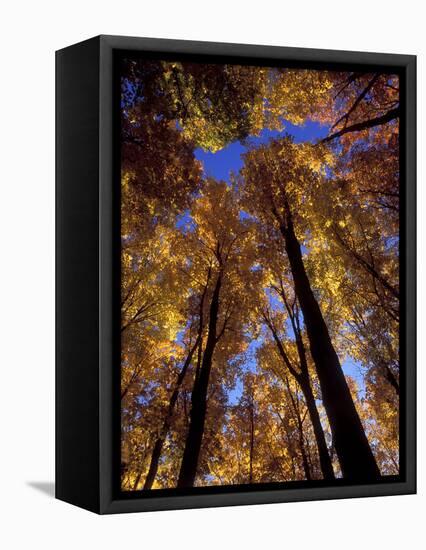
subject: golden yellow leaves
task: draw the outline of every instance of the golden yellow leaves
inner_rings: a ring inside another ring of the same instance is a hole
[[[320,307],[336,351],[342,358],[351,356],[366,365],[373,380],[367,390],[370,409],[357,405],[372,438],[391,449],[382,463],[395,459],[395,407],[386,389],[380,358],[397,371],[398,326],[384,309],[393,303],[383,281],[396,289],[398,264],[393,240],[396,218],[383,215],[383,208],[396,208],[397,143],[394,131],[379,129],[367,150],[350,149],[350,163],[343,152],[321,144],[295,143],[289,136],[248,150],[241,175],[232,184],[199,178],[200,164],[193,159],[194,146],[215,152],[232,142],[260,132],[264,127],[282,129],[283,117],[297,125],[309,119],[335,121],[339,111],[332,101],[337,77],[321,71],[278,70],[227,66],[221,67],[163,62],[159,88],[152,81],[150,103],[129,114],[130,136],[138,142],[126,148],[126,164],[122,179],[122,213],[123,391],[127,389],[124,410],[126,432],[125,461],[130,463],[125,486],[141,488],[140,476],[146,476],[154,439],[158,437],[177,372],[202,323],[202,343],[208,335],[207,321],[214,285],[222,277],[216,333],[222,335],[214,353],[205,440],[197,483],[217,484],[278,481],[305,478],[301,457],[301,433],[316,476],[319,472],[313,431],[299,383],[289,375],[272,337],[266,334],[263,313],[269,316],[290,360],[301,374],[290,310],[301,327],[302,339],[307,340],[286,252],[285,229],[292,222],[312,290]],[[198,358],[194,356],[178,402],[154,488],[173,486],[177,477],[190,409],[190,399]],[[316,399],[320,399],[319,384],[307,346],[308,373]],[[374,432],[369,418],[380,419],[383,429]],[[365,262],[382,276],[382,282],[375,280]],[[359,390],[352,384],[354,401],[359,398]],[[383,204],[383,189],[392,199]],[[322,410],[323,422],[328,436],[330,430]],[[251,413],[253,420],[252,431],[246,428]],[[149,109],[154,103],[161,115]],[[347,106],[352,92],[343,101]]]
[[[269,120],[276,121],[283,118],[294,124],[299,125],[304,123],[307,118],[311,118],[313,114],[317,112],[324,103],[328,91],[332,87],[332,83],[325,71],[281,69],[273,70],[269,94],[267,97],[267,105],[269,112]]]

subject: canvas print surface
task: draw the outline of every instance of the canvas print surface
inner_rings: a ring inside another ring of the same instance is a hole
[[[257,66],[148,58],[128,54],[119,63],[120,86],[121,240],[121,488],[123,492],[275,484],[311,483],[342,479],[363,484],[399,476],[399,76],[378,72]]]

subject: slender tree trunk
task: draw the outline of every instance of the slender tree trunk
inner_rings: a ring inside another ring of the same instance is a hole
[[[250,436],[249,459],[249,484],[253,483],[253,467],[254,445],[254,407],[253,402],[251,402],[250,407]]]
[[[297,476],[296,472],[295,463],[295,455],[292,444],[292,439],[290,435],[289,430],[282,416],[278,413],[277,412],[278,418],[279,418],[285,432],[286,438],[286,445],[288,453],[291,459],[291,466],[293,478],[293,480],[295,480]]]
[[[321,387],[323,401],[330,423],[336,449],[342,469],[343,476],[348,479],[363,481],[376,480],[381,476],[353,401],[337,355],[332,343],[329,333],[318,303],[313,292],[304,265],[300,245],[295,234],[289,207],[286,203],[286,224],[280,223],[280,228],[285,241],[285,246],[293,277],[296,293],[303,315],[310,344],[311,354],[316,366],[318,376]]]
[[[335,477],[331,459],[328,450],[323,429],[310,383],[307,363],[306,358],[305,348],[300,336],[295,325],[293,325],[297,346],[300,364],[301,373],[298,373],[291,364],[272,323],[267,323],[272,333],[279,352],[283,360],[291,374],[299,384],[304,395],[310,418],[313,428],[317,446],[321,469],[324,479],[334,479]]]
[[[142,473],[141,469],[138,473],[133,485],[133,490],[137,490],[137,488],[139,484],[142,474]]]
[[[386,364],[383,365],[386,380],[391,384],[397,395],[399,398],[400,392],[399,384],[398,382],[390,367]]]
[[[306,480],[310,481],[312,478],[307,456],[304,442],[303,421],[300,414],[299,405],[299,400],[296,393],[296,400],[293,396],[287,376],[286,375],[285,380],[287,388],[292,404],[294,414],[298,430],[299,442],[300,451],[301,451],[303,470],[304,468],[305,476]]]
[[[303,437],[303,423],[297,408],[288,383],[288,378],[287,380],[283,380],[287,387],[292,403],[293,410],[294,414],[293,418],[295,418],[297,426],[298,432],[299,446],[302,458],[302,464],[306,479],[311,481],[311,473],[306,453]],[[290,445],[288,443],[288,451],[292,460],[292,467],[293,479],[296,479],[297,477],[295,466],[295,458],[294,453]],[[293,441],[290,435],[286,425],[284,419],[278,414],[282,425],[286,432],[288,442]]]
[[[204,430],[207,406],[207,392],[214,351],[217,343],[217,323],[219,311],[219,299],[222,280],[222,273],[220,272],[218,276],[212,297],[210,308],[209,317],[208,334],[204,351],[202,363],[197,381],[194,386],[191,398],[190,424],[186,441],[177,487],[193,487],[196,475],[199,457]]]
[[[200,360],[202,349],[202,342],[204,326],[204,306],[205,298],[211,274],[210,267],[207,274],[207,280],[202,293],[199,306],[199,317],[197,338],[189,353],[176,381],[175,388],[170,399],[166,417],[164,421],[163,427],[153,449],[150,466],[144,486],[144,490],[151,489],[154,480],[158,469],[158,465],[165,439],[169,430],[174,409],[180,389],[196,349],[198,348],[198,358],[194,384],[196,383],[200,364]]]
[[[301,452],[302,454],[302,461],[306,479],[309,482],[312,478],[310,470],[309,462],[307,456],[305,447],[303,439],[303,430],[300,435],[299,434]]]
[[[201,365],[203,349],[203,343],[204,321],[204,307],[205,299],[209,283],[211,276],[211,267],[209,267],[207,274],[207,278],[200,302],[199,309],[199,326],[198,335],[200,340],[199,343],[197,355],[197,360],[194,379],[194,387],[197,383]]]
[[[308,379],[307,384],[305,381],[301,382],[302,391],[304,395],[309,415],[315,435],[322,474],[324,479],[330,480],[335,478],[334,472],[331,459],[328,450],[323,429],[313,393]]]
[[[309,377],[309,373],[305,348],[299,328],[298,322],[294,324],[296,341],[301,368],[301,374],[299,382],[305,398],[317,445],[318,452],[323,478],[330,480],[335,478],[334,472],[327,446],[324,433],[312,389]]]
[[[301,452],[303,468],[305,473],[306,480],[310,481],[312,478],[309,463],[306,452],[304,440],[303,425],[302,420],[298,411],[295,411],[299,435],[299,444]]]
[[[150,465],[143,489],[147,490],[151,489],[158,470],[158,466],[164,443],[170,428],[176,402],[179,394],[180,388],[182,384],[189,366],[191,363],[194,353],[199,345],[200,341],[200,336],[199,334],[196,340],[189,352],[185,362],[177,378],[173,392],[170,398],[165,419],[162,428],[153,448]]]

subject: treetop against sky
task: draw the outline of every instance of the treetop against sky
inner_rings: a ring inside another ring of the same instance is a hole
[[[391,75],[128,59],[122,62],[122,369],[122,489],[130,490],[324,479],[343,477],[363,482],[398,473],[399,347],[399,318],[398,261],[399,221],[398,78]]]

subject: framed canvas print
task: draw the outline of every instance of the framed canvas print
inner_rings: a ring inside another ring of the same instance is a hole
[[[99,513],[107,513],[414,493],[415,485],[415,56],[410,56],[103,36],[57,51],[57,249],[56,497]]]

